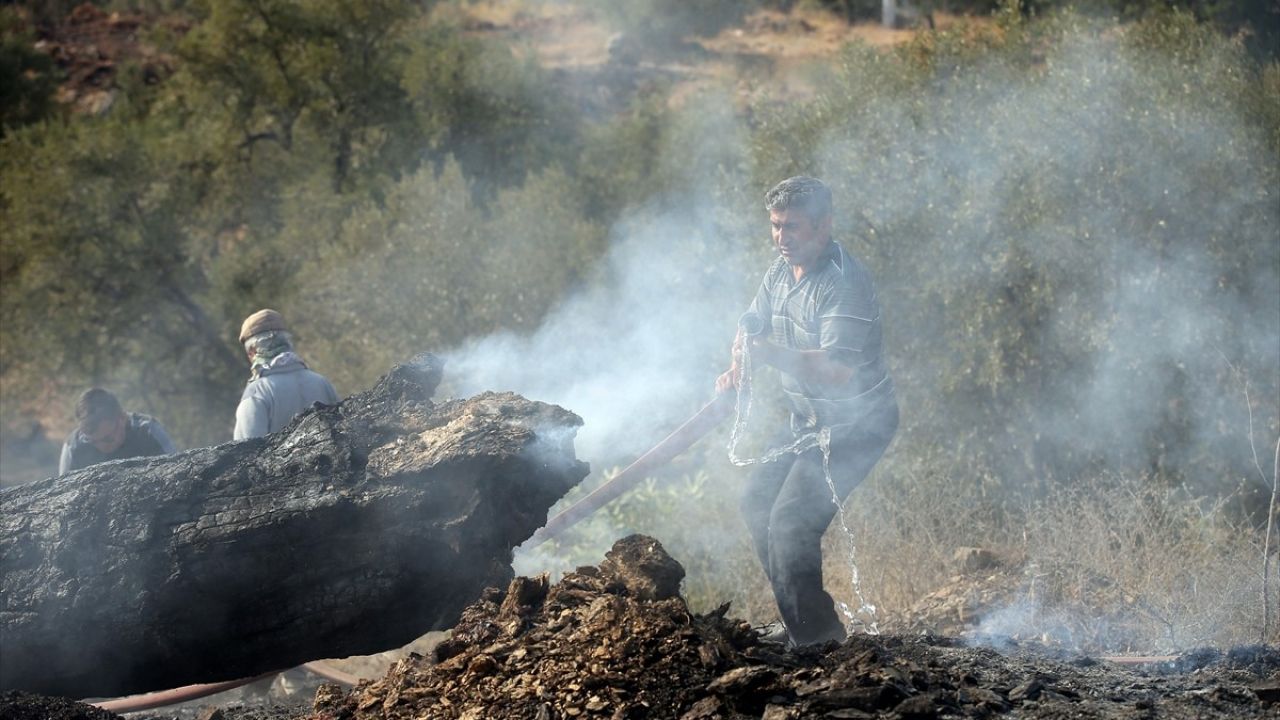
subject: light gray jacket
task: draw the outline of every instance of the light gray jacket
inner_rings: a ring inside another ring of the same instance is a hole
[[[244,391],[237,409],[233,439],[238,440],[262,436],[279,431],[297,414],[317,403],[338,404],[338,397],[333,387],[325,377],[309,369],[299,359],[261,369],[257,378],[249,382]]]

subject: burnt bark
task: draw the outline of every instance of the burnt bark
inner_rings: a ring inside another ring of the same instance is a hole
[[[587,467],[574,457],[573,438],[581,419],[564,409],[494,392],[437,404],[429,399],[440,378],[439,363],[429,356],[395,369],[370,391],[352,396],[336,406],[315,406],[275,435],[157,458],[141,458],[97,465],[70,475],[3,490],[0,519],[0,688],[74,697],[111,696],[259,674],[319,658],[371,653],[403,644],[427,631],[451,627],[461,610],[487,586],[507,584],[512,550],[544,523],[548,508],[587,473]]]

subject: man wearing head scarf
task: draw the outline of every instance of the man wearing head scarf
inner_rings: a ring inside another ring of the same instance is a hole
[[[244,391],[237,409],[233,439],[238,440],[263,436],[280,430],[296,415],[317,402],[330,405],[338,403],[338,397],[333,387],[325,377],[309,369],[294,350],[291,336],[280,313],[271,309],[263,309],[249,316],[243,323],[239,337],[252,368],[252,376]]]
[[[821,538],[846,497],[868,475],[890,443],[900,422],[895,391],[883,358],[880,308],[870,272],[832,236],[832,194],[819,179],[801,176],[785,179],[765,195],[777,257],[768,269],[735,339],[731,368],[717,379],[718,392],[737,388],[749,396],[749,377],[743,373],[747,358],[778,369],[791,413],[790,428],[782,428],[773,446],[779,450],[754,461],[755,470],[746,481],[741,510],[778,605],[786,641],[799,645],[845,639],[846,631],[823,584]]]
[[[85,391],[78,399],[75,408],[76,429],[69,435],[62,448],[59,466],[59,476],[105,461],[176,453],[174,444],[158,421],[147,415],[125,412],[114,394],[102,388],[95,387]]]

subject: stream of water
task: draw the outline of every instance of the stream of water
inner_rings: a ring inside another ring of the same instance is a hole
[[[860,575],[856,562],[856,543],[852,532],[847,523],[842,502],[830,472],[830,428],[825,427],[802,434],[788,445],[770,449],[758,458],[742,457],[738,454],[738,444],[744,432],[751,413],[752,401],[752,368],[749,342],[744,342],[740,361],[741,373],[735,410],[735,418],[728,445],[730,463],[740,467],[774,462],[788,454],[798,455],[816,447],[822,450],[824,473],[844,536],[847,542],[852,589],[859,606],[856,610],[837,600],[836,605],[852,628],[873,635],[879,635],[876,606],[867,601],[861,589]]]

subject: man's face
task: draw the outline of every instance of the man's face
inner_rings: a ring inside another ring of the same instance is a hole
[[[781,255],[793,268],[810,269],[826,249],[830,239],[831,219],[829,215],[815,221],[802,209],[770,210],[770,218],[773,242]]]
[[[118,449],[124,443],[127,425],[127,417],[122,413],[113,417],[101,420],[93,427],[80,431],[85,440],[102,453],[109,454]]]

